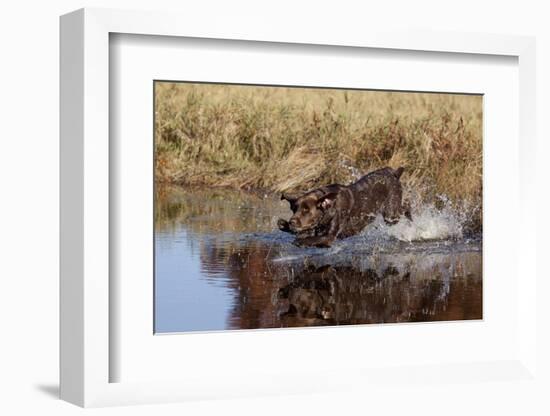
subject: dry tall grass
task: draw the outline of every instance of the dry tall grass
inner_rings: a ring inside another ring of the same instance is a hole
[[[156,181],[163,183],[235,187],[243,189],[259,188],[272,191],[303,190],[334,182],[349,183],[359,175],[383,166],[405,166],[403,181],[409,198],[416,201],[436,201],[438,195],[446,195],[454,204],[469,205],[477,227],[481,227],[482,165],[482,96],[292,88],[189,84],[183,83],[155,83],[155,107]]]

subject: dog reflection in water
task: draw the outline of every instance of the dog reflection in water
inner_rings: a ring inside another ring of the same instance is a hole
[[[412,277],[408,267],[403,267],[402,271],[392,265],[379,271],[372,269],[360,270],[349,266],[343,267],[327,265],[317,268],[311,266],[299,272],[292,282],[278,289],[278,298],[281,323],[285,326],[337,325],[420,321],[430,321],[444,319],[479,319],[479,313],[474,307],[471,311],[461,302],[460,293],[480,285],[479,281],[471,280],[465,277],[455,279],[450,284],[458,290],[454,297],[451,288],[435,271],[422,276]]]
[[[308,325],[347,324],[362,323],[372,315],[374,311],[371,297],[374,293],[375,285],[390,276],[399,276],[398,270],[392,267],[387,268],[380,274],[371,269],[360,271],[350,267],[335,267],[328,265],[318,268],[311,266],[295,278],[293,282],[279,289],[278,296],[279,300],[288,304],[287,310],[280,315],[282,320],[293,321]],[[407,280],[408,274],[401,277]]]

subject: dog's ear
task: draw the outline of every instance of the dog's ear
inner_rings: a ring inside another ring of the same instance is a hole
[[[281,196],[281,200],[287,200],[291,205],[295,203],[299,197],[297,195],[289,194],[285,192],[283,192]]]
[[[318,209],[319,208],[323,210],[326,210],[334,205],[335,202],[337,197],[337,193],[332,192],[334,193],[329,193],[321,197],[317,202]]]
[[[297,208],[297,207],[296,203],[299,198],[299,196],[286,193],[283,193],[281,196],[281,200],[286,200],[289,202],[291,211],[296,212]]]

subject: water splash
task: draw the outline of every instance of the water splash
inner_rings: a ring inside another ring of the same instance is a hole
[[[445,196],[439,197],[442,207],[437,209],[434,204],[424,204],[417,206],[412,209],[412,221],[403,216],[398,223],[392,226],[386,224],[380,216],[375,220],[375,222],[365,229],[364,234],[367,237],[381,237],[385,235],[407,242],[432,240],[461,239],[463,236],[463,228],[465,221],[465,211],[456,207]]]

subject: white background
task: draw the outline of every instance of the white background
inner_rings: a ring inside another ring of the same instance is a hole
[[[187,5],[180,1],[54,1],[22,1],[3,4],[0,14],[1,63],[0,115],[1,125],[0,174],[2,189],[0,208],[0,283],[0,307],[2,328],[0,347],[0,414],[72,414],[82,410],[57,400],[58,346],[58,15],[85,6],[177,10],[207,16],[212,13],[225,15],[246,14],[253,18],[274,20],[282,25],[296,25],[307,30],[308,21],[326,25],[327,32],[337,31],[339,26],[385,24],[391,26],[428,28],[448,30],[537,35],[539,171],[532,174],[538,177],[539,190],[548,192],[547,162],[550,132],[546,119],[550,112],[550,33],[545,2],[525,1],[420,1],[334,2],[278,1],[262,6],[260,2],[196,2]],[[101,414],[236,414],[295,414],[392,413],[401,412],[425,414],[549,414],[547,392],[535,391],[527,385],[496,383],[485,390],[462,382],[452,386],[433,385],[429,389],[402,391],[398,395],[391,389],[375,398],[366,391],[360,395],[343,392],[321,395],[189,403],[185,404],[93,410]],[[549,231],[546,215],[548,197],[539,199],[539,223],[538,232],[541,268],[544,254],[548,251],[542,241]],[[539,310],[548,323],[549,303],[538,302]],[[548,331],[539,333],[545,351],[550,351]],[[541,352],[538,359],[549,375],[548,355]],[[543,281],[538,288],[539,293],[549,293],[549,283]]]

